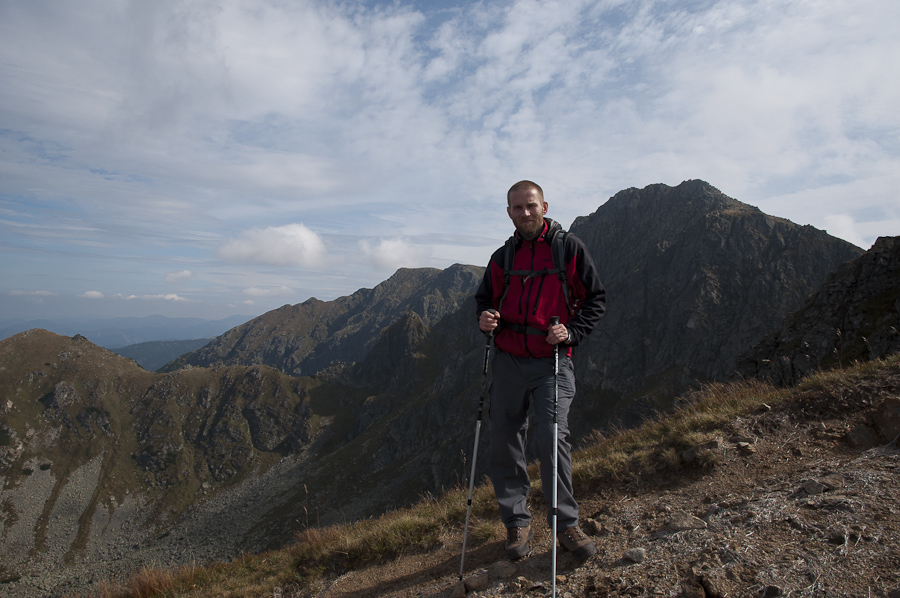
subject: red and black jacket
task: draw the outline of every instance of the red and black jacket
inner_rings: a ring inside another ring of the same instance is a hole
[[[555,236],[563,234],[561,226],[553,220],[545,218],[544,232],[533,241],[525,240],[515,233],[515,250],[508,290],[505,283],[505,246],[494,252],[475,297],[478,317],[485,310],[493,308],[501,314],[501,328],[495,339],[495,345],[498,349],[520,357],[551,357],[554,353],[553,346],[546,342],[546,333],[552,317],[557,315],[569,330],[570,340],[567,355],[571,355],[571,346],[577,345],[591,332],[605,312],[605,291],[590,255],[582,241],[570,233],[563,236],[565,276],[572,312],[568,309],[562,279],[554,268],[552,243]]]

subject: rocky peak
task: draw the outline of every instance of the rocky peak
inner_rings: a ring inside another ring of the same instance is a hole
[[[654,184],[641,189],[631,188],[621,191],[607,201],[598,211],[615,215],[621,223],[621,230],[636,230],[627,224],[638,225],[642,228],[648,228],[658,235],[661,231],[668,230],[676,233],[697,221],[718,213],[731,210],[746,213],[760,213],[757,208],[742,203],[725,195],[716,188],[701,180],[689,180],[675,187],[662,184]]]
[[[576,219],[570,230],[584,241],[596,263],[607,290],[608,311],[598,328],[576,352],[576,366],[582,389],[591,388],[604,397],[600,403],[608,412],[617,401],[648,397],[650,408],[664,406],[680,392],[698,380],[726,378],[734,368],[737,356],[765,334],[780,327],[785,316],[794,310],[841,264],[861,254],[862,250],[825,232],[768,215],[723,194],[704,181],[692,180],[673,187],[661,184],[619,192],[589,216]]]

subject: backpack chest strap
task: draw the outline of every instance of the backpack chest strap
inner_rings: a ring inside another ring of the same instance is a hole
[[[526,281],[535,277],[555,274],[559,275],[561,271],[560,268],[551,268],[553,269],[533,270],[512,270],[508,272],[509,276],[524,276]]]
[[[510,330],[519,334],[539,336],[547,336],[547,331],[530,326],[518,324],[514,324],[503,322],[502,327],[503,330]]]

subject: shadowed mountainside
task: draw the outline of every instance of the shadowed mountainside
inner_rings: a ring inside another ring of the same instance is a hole
[[[292,379],[266,366],[184,370],[168,375],[147,372],[128,359],[95,345],[82,336],[64,337],[42,330],[30,330],[0,342],[0,509],[3,525],[0,534],[0,579],[87,563],[108,563],[122,559],[139,545],[169,531],[182,514],[212,493],[235,488],[291,453],[299,452],[313,441],[317,431],[307,391],[316,384],[302,379]],[[247,538],[232,538],[227,552],[246,550]],[[77,579],[78,568],[69,569],[65,575]]]
[[[768,335],[742,356],[736,373],[746,378],[758,377],[782,384],[791,384],[816,371],[843,365],[855,360],[868,360],[882,357],[900,351],[900,237],[881,237],[865,254],[839,267],[801,309],[792,315],[783,329]]]

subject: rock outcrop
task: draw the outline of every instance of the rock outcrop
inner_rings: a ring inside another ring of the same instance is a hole
[[[745,377],[761,377],[780,384],[792,384],[815,371],[849,364],[856,360],[866,361],[900,351],[900,237],[882,237],[864,254],[838,268],[827,280],[787,322],[784,328],[767,336],[742,357],[737,368],[738,374]]]

